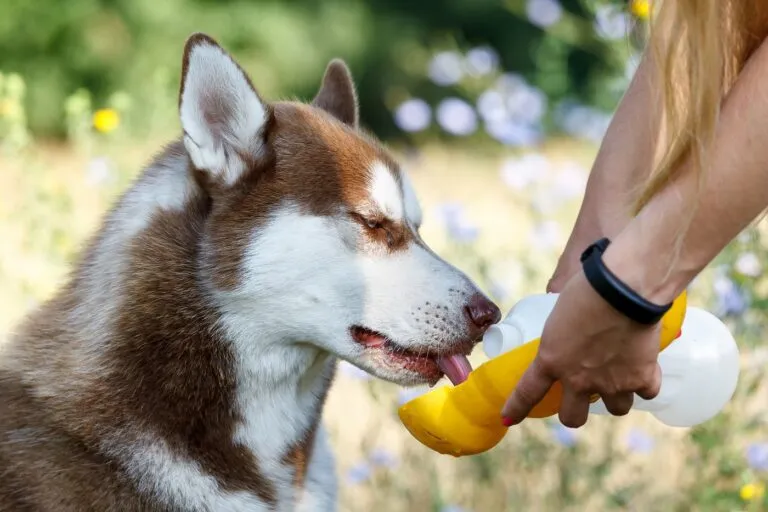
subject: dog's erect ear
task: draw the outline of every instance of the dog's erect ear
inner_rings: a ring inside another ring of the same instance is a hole
[[[194,34],[187,40],[184,50],[179,106],[181,122],[184,133],[184,144],[195,167],[211,174],[214,179],[232,185],[247,168],[247,162],[255,160],[262,150],[269,109],[259,97],[246,74],[232,58],[211,38],[203,34]]]
[[[358,124],[358,110],[357,95],[351,74],[346,64],[341,59],[334,59],[327,66],[320,90],[312,102],[314,106],[325,110],[344,123],[356,128]]]

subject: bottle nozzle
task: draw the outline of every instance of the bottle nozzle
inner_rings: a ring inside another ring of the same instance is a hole
[[[525,342],[522,331],[515,325],[511,323],[499,323],[488,328],[483,338],[483,349],[487,357],[494,358],[515,348],[521,345]]]

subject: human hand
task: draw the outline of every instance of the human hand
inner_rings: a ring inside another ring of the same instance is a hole
[[[502,409],[505,425],[519,424],[542,399],[556,381],[560,382],[563,392],[559,415],[560,421],[566,426],[576,428],[586,424],[591,396],[599,395],[610,413],[619,416],[627,414],[632,406],[635,393],[648,401],[659,393],[661,381],[660,368],[657,361],[659,350],[659,327],[638,324],[618,313],[597,294],[580,271],[571,278],[561,292],[555,307],[545,324],[537,356]]]

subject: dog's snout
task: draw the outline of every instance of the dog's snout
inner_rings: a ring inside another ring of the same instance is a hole
[[[476,293],[470,298],[469,302],[465,308],[470,321],[473,335],[478,336],[482,335],[491,325],[498,323],[501,319],[501,311],[497,306],[482,294]]]

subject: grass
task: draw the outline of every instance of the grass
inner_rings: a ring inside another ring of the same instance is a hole
[[[458,460],[434,454],[414,441],[399,423],[395,412],[403,391],[393,385],[368,378],[344,365],[329,397],[325,416],[338,460],[342,511],[442,511],[454,506],[476,511],[519,510],[692,510],[721,511],[765,509],[761,499],[744,499],[740,494],[746,484],[759,491],[766,475],[746,461],[743,450],[768,432],[763,406],[768,390],[762,381],[765,353],[748,343],[743,347],[744,367],[738,393],[723,414],[696,429],[674,429],[663,426],[647,413],[635,412],[624,418],[592,417],[586,427],[575,432],[547,420],[531,420],[512,430],[499,447],[481,456]],[[523,295],[542,291],[576,215],[580,197],[571,190],[569,197],[555,195],[564,182],[562,170],[571,169],[571,180],[588,169],[595,149],[574,141],[552,141],[540,151],[551,164],[549,174],[540,165],[532,176],[535,182],[518,191],[504,185],[499,175],[504,163],[521,157],[510,152],[433,145],[422,148],[417,157],[404,158],[425,210],[424,238],[438,252],[464,270],[492,293],[505,311]],[[95,230],[102,215],[160,144],[99,138],[88,147],[37,143],[21,154],[0,155],[0,341],[32,304],[45,299],[62,283],[70,263],[87,236]],[[693,304],[710,305],[712,273],[706,273],[692,291]],[[733,328],[755,340],[764,333],[765,321],[753,312],[749,325],[737,322]],[[460,204],[461,229],[445,227],[443,210],[448,204]],[[104,156],[113,168],[103,167],[96,156]],[[483,359],[479,349],[473,357],[475,365]]]

